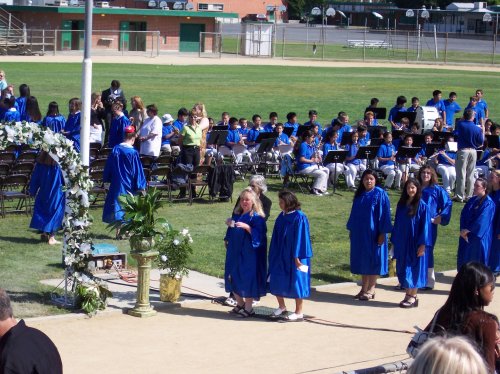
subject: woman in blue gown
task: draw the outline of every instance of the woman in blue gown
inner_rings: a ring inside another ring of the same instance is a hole
[[[477,261],[487,266],[490,249],[493,230],[493,221],[495,210],[495,204],[491,198],[486,193],[487,182],[484,178],[479,178],[474,182],[473,195],[465,205],[461,213],[460,222],[460,234],[457,258],[457,270],[464,264],[471,261]]]
[[[20,121],[25,121],[29,118],[27,118],[26,106],[27,100],[30,95],[30,89],[28,85],[26,84],[21,84],[19,87],[19,96],[16,100],[16,106],[18,111],[20,115]]]
[[[493,223],[493,232],[489,256],[488,261],[488,265],[492,271],[492,272],[496,274],[500,273],[500,170],[492,170],[489,175],[489,188],[490,192],[489,195],[495,204],[495,211]]]
[[[108,142],[108,146],[111,148],[123,142],[124,136],[124,129],[131,124],[129,119],[125,115],[122,110],[123,110],[123,105],[120,101],[115,101],[112,105],[113,118],[110,126]]]
[[[125,141],[114,147],[106,162],[103,174],[103,181],[110,184],[108,193],[107,193],[103,210],[102,221],[108,223],[112,223],[122,220],[124,215],[118,200],[118,196],[129,193],[136,194],[140,191],[146,189],[146,181],[142,164],[141,165],[139,154],[133,147],[136,136],[134,126],[128,126],[125,130]],[[119,236],[119,228],[116,235]]]
[[[251,187],[247,187],[240,195],[239,204],[234,210],[232,217],[226,221],[228,228],[224,240],[226,248],[225,277],[225,290],[232,293],[236,301],[236,305],[232,311],[242,317],[248,317],[255,314],[252,307],[252,301],[266,295],[267,257],[267,240],[266,236],[267,230],[262,206],[256,194]]]
[[[42,239],[47,240],[50,245],[61,244],[55,238],[55,232],[61,228],[65,209],[65,193],[63,192],[64,180],[60,167],[57,162],[53,160],[47,152],[41,151],[37,159],[36,165],[31,176],[29,192],[31,196],[36,196],[34,206],[33,214],[30,227],[38,230],[42,232]]]
[[[431,221],[431,227],[432,245],[426,253],[428,263],[427,284],[423,289],[433,289],[435,284],[434,261],[434,248],[436,243],[438,230],[438,225],[445,226],[449,224],[452,212],[452,202],[446,190],[438,185],[438,178],[434,169],[430,165],[425,165],[419,170],[418,179],[422,186],[422,200],[427,204],[430,211]]]
[[[288,321],[303,321],[303,299],[310,296],[311,259],[313,255],[310,237],[309,223],[307,217],[300,209],[300,204],[297,198],[292,192],[282,190],[279,194],[279,204],[282,211],[276,219],[269,251],[269,271],[268,275],[269,291],[276,296],[279,306],[272,314],[273,317],[284,317]],[[295,312],[287,316],[284,298],[295,298]]]
[[[66,119],[59,112],[59,108],[57,102],[53,101],[49,103],[47,112],[46,116],[42,121],[42,125],[50,129],[55,133],[61,132],[64,128],[66,123]]]
[[[394,246],[394,256],[396,259],[396,267],[398,279],[402,287],[406,289],[406,295],[404,299],[399,305],[402,308],[418,307],[418,301],[417,294],[418,288],[426,287],[427,277],[427,253],[432,245],[431,230],[430,226],[431,222],[430,212],[426,203],[421,199],[422,191],[420,183],[415,178],[409,178],[405,184],[399,201],[397,207],[394,224],[391,237],[391,241]]]
[[[25,120],[30,123],[32,122],[37,124],[40,125],[42,121],[42,117],[39,106],[37,98],[33,96],[29,96],[27,99],[26,104],[26,111]]]
[[[73,141],[73,145],[76,151],[80,153],[80,133],[81,109],[82,103],[80,99],[76,98],[69,99],[69,115],[64,128],[62,132],[68,139]]]
[[[354,297],[360,300],[369,300],[375,298],[375,288],[378,276],[388,274],[388,250],[387,235],[392,229],[390,207],[390,202],[387,193],[381,188],[376,186],[376,175],[373,170],[367,169],[363,173],[360,183],[355,194],[350,216],[346,226],[349,231],[350,243],[350,260],[351,274],[361,274],[362,278],[361,291]]]

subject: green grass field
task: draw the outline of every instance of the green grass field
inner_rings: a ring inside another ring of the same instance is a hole
[[[250,117],[255,113],[261,113],[265,119],[270,111],[277,111],[283,120],[288,111],[298,112],[300,122],[305,122],[308,109],[318,109],[320,122],[327,123],[341,110],[347,111],[353,120],[359,118],[371,97],[378,96],[383,106],[391,107],[398,95],[419,96],[422,101],[429,99],[432,91],[438,88],[446,93],[453,89],[458,93],[460,105],[464,106],[466,97],[474,93],[476,88],[483,88],[494,119],[499,110],[500,86],[498,73],[419,69],[371,68],[340,68],[221,66],[156,66],[95,64],[93,90],[106,89],[112,79],[120,79],[127,97],[139,94],[147,104],[156,103],[162,112],[175,113],[180,106],[191,107],[196,101],[204,102],[210,115],[216,118],[225,110],[236,116]],[[18,317],[50,314],[60,312],[50,304],[48,293],[50,289],[39,284],[40,279],[63,277],[60,250],[40,243],[38,234],[28,229],[30,218],[23,215],[10,215],[0,221],[0,286],[6,288],[12,295]],[[341,196],[318,197],[306,195],[298,195],[310,220],[315,257],[313,263],[313,283],[317,284],[357,279],[349,273],[348,234],[345,227],[352,201],[352,192],[341,191]],[[223,247],[224,221],[232,212],[233,203],[208,203],[165,205],[161,212],[175,228],[189,227],[193,235],[195,253],[191,260],[191,268],[211,275],[222,276],[224,267],[224,251]],[[37,96],[43,112],[50,100],[58,100],[62,112],[67,115],[66,104],[68,99],[80,95],[81,66],[77,64],[33,64],[3,63],[0,68],[6,71],[8,82],[17,85],[28,82],[33,95]],[[458,235],[458,222],[461,206],[455,205],[451,224],[440,229],[436,253],[436,269],[441,270],[454,268]],[[123,251],[129,252],[127,241],[116,242],[101,220],[101,209],[93,209],[94,223],[91,230],[96,242],[107,242],[115,244]],[[270,180],[269,194],[274,204],[268,227],[269,235],[278,212],[277,195],[280,185],[279,180]],[[235,184],[235,195],[246,185],[246,181]],[[398,198],[396,193],[390,192],[393,208]]]

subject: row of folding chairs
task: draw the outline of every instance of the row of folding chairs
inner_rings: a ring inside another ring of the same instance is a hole
[[[197,167],[190,173],[184,172],[181,167],[159,166],[153,169],[144,168],[146,180],[148,184],[148,188],[155,188],[162,191],[162,197],[166,199],[170,202],[177,201],[188,201],[191,206],[194,200],[201,199],[207,197],[211,200],[208,189],[208,183],[207,179],[212,166],[202,165]],[[91,197],[91,205],[95,207],[103,206],[108,190],[103,181],[103,170],[90,170],[90,177],[94,184],[90,192]],[[195,196],[193,193],[194,189],[198,189]],[[185,175],[184,179],[181,177]]]
[[[32,198],[29,194],[29,176],[20,174],[10,174],[0,178],[0,214],[4,219],[7,213],[14,213],[23,212],[27,215],[30,215],[32,204]]]
[[[16,163],[27,162],[35,163],[37,155],[37,151],[24,151],[18,154],[14,151],[4,151],[0,153],[0,164],[5,164],[12,165]]]

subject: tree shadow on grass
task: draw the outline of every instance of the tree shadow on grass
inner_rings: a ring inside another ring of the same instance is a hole
[[[51,305],[51,296],[49,291],[41,291],[37,293],[32,292],[20,291],[11,291],[7,290],[7,294],[9,295],[11,302],[18,303],[31,303],[35,302],[41,304],[47,305]]]
[[[30,244],[34,245],[42,243],[39,238],[19,237],[0,236],[0,241],[5,241],[17,244]]]
[[[53,268],[62,269],[66,268],[65,267],[62,262],[57,262],[55,263],[50,263],[45,266],[47,266]]]
[[[104,240],[115,240],[115,236],[111,234],[105,235],[107,234],[95,234],[91,237],[93,237],[93,239]]]

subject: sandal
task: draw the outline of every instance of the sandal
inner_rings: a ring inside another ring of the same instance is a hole
[[[363,294],[359,296],[359,300],[364,301],[372,300],[375,299],[375,292],[371,293],[367,292],[364,292]]]
[[[416,295],[414,296],[406,294],[405,299],[399,303],[399,306],[402,308],[407,308],[418,307],[419,301],[419,300]]]
[[[255,315],[255,311],[252,309],[249,311],[247,311],[243,306],[238,313],[238,317],[239,316],[242,318],[246,318],[251,317]]]
[[[354,296],[354,299],[359,299],[365,292],[362,290],[360,290],[359,293]]]
[[[238,306],[240,305],[236,305],[230,312],[230,313],[239,314],[242,309],[244,309],[244,305]]]

